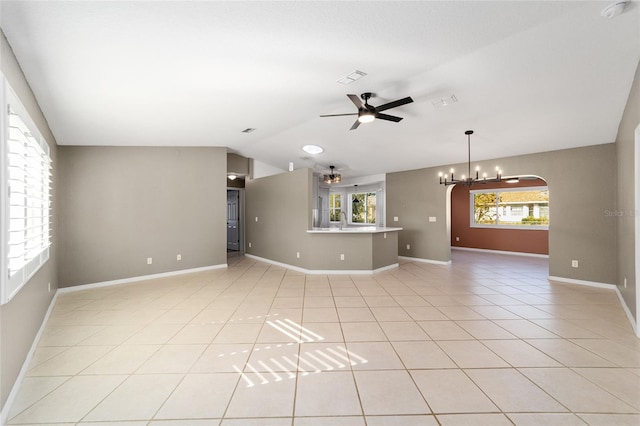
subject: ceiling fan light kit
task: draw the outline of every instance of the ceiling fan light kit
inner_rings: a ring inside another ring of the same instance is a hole
[[[330,184],[336,183],[340,183],[341,181],[341,176],[339,173],[335,173],[334,168],[335,170],[335,166],[332,165],[328,168],[330,168],[330,173],[328,174],[324,174],[323,177],[323,183]]]
[[[389,121],[398,122],[404,118],[381,113],[383,111],[413,102],[412,97],[407,97],[381,105],[376,107],[369,104],[368,101],[370,98],[375,96],[375,94],[370,92],[365,92],[360,95],[360,97],[354,94],[347,94],[348,97],[358,109],[358,112],[353,113],[322,115],[319,117],[330,117],[356,115],[357,119],[349,130],[354,130],[362,123],[368,123],[378,119]]]
[[[487,178],[487,174],[483,173],[483,177],[479,177],[480,166],[477,166],[475,170],[475,178],[473,178],[471,172],[470,149],[470,136],[475,132],[472,130],[466,130],[465,134],[468,140],[468,176],[462,175],[460,179],[455,179],[454,172],[454,168],[450,169],[450,175],[445,174],[442,172],[439,173],[439,182],[445,186],[457,184],[461,184],[465,186],[471,186],[476,183],[480,184],[484,184],[492,182],[502,182],[502,170],[498,167],[496,167],[496,178]]]

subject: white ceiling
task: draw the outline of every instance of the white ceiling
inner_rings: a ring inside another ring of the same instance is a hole
[[[344,176],[362,176],[467,161],[465,129],[473,129],[472,158],[483,159],[614,142],[640,56],[640,4],[632,2],[624,14],[609,20],[599,15],[608,2],[539,1],[295,2],[79,1],[1,1],[0,23],[60,145],[213,146],[220,146],[284,170],[292,160],[296,167],[337,165]],[[320,114],[356,112],[346,93],[376,92],[373,106],[410,95],[416,102],[387,112],[405,118],[399,124],[377,120],[350,132],[354,117],[319,118]],[[301,146],[311,143],[323,146],[326,152],[304,161]],[[431,100],[454,93],[460,102],[437,110]],[[357,69],[368,75],[347,87],[336,81]],[[240,132],[249,126],[258,129],[250,134]]]

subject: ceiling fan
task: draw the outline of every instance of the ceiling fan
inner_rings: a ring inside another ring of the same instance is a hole
[[[358,109],[357,113],[322,115],[319,117],[332,117],[339,116],[358,115],[357,119],[350,129],[350,130],[354,130],[362,123],[366,123],[374,121],[376,118],[389,121],[398,122],[403,118],[382,113],[380,112],[414,102],[410,96],[375,107],[369,104],[368,105],[368,100],[376,95],[370,92],[365,92],[359,96],[352,94],[347,94],[347,96],[355,105]]]

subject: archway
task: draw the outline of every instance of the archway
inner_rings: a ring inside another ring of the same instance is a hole
[[[547,182],[539,176],[518,176],[504,179],[499,183],[476,184],[471,186],[455,185],[447,193],[447,208],[449,239],[451,248],[467,250],[485,250],[497,253],[502,252],[548,257],[549,251],[549,199]]]

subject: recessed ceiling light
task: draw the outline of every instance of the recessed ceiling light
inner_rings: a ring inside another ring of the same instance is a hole
[[[254,128],[247,128],[243,130],[242,129],[242,133],[251,133],[257,129]]]
[[[603,11],[602,9],[601,15],[606,18],[612,18],[619,15],[623,13],[626,6],[629,0],[620,0],[622,1],[617,1],[607,6]]]
[[[316,145],[306,145],[302,147],[302,150],[310,154],[314,155],[322,153],[325,150],[321,147]]]
[[[367,75],[367,74],[361,71],[357,70],[342,78],[337,81],[338,83],[346,85],[354,82],[363,77]]]

